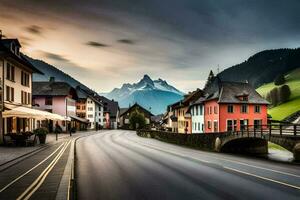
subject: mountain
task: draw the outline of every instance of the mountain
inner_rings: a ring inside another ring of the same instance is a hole
[[[219,74],[220,78],[225,81],[247,81],[256,88],[266,83],[272,82],[278,74],[286,74],[291,71],[299,67],[300,67],[300,48],[295,49],[283,49],[267,50],[257,53],[244,62],[231,67],[226,69]]]
[[[160,79],[156,80],[152,80],[148,75],[144,75],[144,77],[137,83],[132,84],[126,83],[121,88],[117,88],[113,89],[110,93],[105,94],[106,98],[117,100],[119,103],[120,107],[127,107],[131,104],[138,103],[142,106],[150,110],[154,114],[160,114],[165,112],[167,105],[171,104],[183,98],[184,93],[183,93],[174,87],[170,85],[164,80]]]
[[[28,56],[25,56],[26,59],[33,65],[42,72],[45,74],[40,74],[34,73],[33,76],[33,81],[41,82],[42,81],[49,81],[50,77],[54,77],[55,79],[55,81],[61,81],[66,82],[73,87],[80,86],[81,88],[89,90],[89,88],[72,77],[64,72],[49,64],[41,60],[34,59]]]

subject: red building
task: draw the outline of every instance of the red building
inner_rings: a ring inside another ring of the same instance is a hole
[[[223,82],[216,78],[206,92],[209,94],[204,102],[205,113],[204,117],[205,123],[205,133],[214,132],[239,131],[243,129],[249,128],[261,128],[260,124],[261,125],[267,125],[267,106],[269,103],[259,95],[251,85],[247,83],[235,82]]]

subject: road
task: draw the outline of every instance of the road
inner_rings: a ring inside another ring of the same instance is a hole
[[[103,199],[107,200],[116,199],[207,199],[228,199],[232,200],[237,199],[282,199],[300,199],[300,166],[273,162],[256,158],[250,158],[233,155],[212,153],[191,149],[162,142],[158,140],[138,137],[135,132],[129,131],[115,130],[113,131],[105,131],[95,135],[79,139],[76,145],[76,175],[77,181],[78,199]]]

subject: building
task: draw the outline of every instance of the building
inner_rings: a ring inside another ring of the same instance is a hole
[[[187,112],[190,110],[190,106],[197,100],[204,95],[203,91],[199,89],[196,90],[184,96],[184,99],[172,106],[177,118],[177,129],[178,133],[192,133],[192,117],[190,112]]]
[[[99,95],[94,92],[90,90],[84,89],[78,86],[76,89],[78,97],[78,99],[76,103],[76,115],[79,117],[89,120],[88,129],[96,129],[104,126],[104,112],[103,103],[99,101],[97,97]]]
[[[66,121],[63,120],[58,121],[54,121],[50,120],[48,124],[48,128],[51,133],[54,130],[54,126],[59,125],[63,131],[69,131],[72,127],[76,128],[76,123],[88,123],[88,120],[76,116],[76,100],[78,99],[77,95],[76,90],[67,83],[63,82],[55,82],[54,78],[50,78],[49,82],[33,82],[33,105],[38,109],[48,111],[48,112],[58,114],[65,117]],[[68,118],[71,118],[71,122],[67,121]]]
[[[11,133],[18,133],[28,131],[32,131],[35,127],[34,119],[30,118],[23,117],[19,115],[2,118],[2,111],[6,110],[10,110],[17,107],[23,107],[31,109],[32,105],[31,99],[32,95],[32,73],[42,73],[37,69],[28,61],[26,59],[20,51],[21,45],[18,39],[6,39],[2,38],[2,34],[0,31],[0,87],[1,85],[0,94],[0,143],[3,143],[4,134]]]
[[[145,118],[146,124],[146,125],[150,125],[151,121],[151,117],[154,116],[151,112],[139,105],[140,104],[135,103],[134,105],[128,108],[121,108],[120,119],[120,127],[123,128],[129,128],[130,124],[129,120],[131,113],[132,113],[136,111],[143,114]]]
[[[204,97],[200,97],[200,98],[191,104],[188,111],[191,115],[191,131],[193,134],[196,133],[204,133],[205,129],[204,128],[204,104],[203,102],[205,98]]]
[[[267,107],[269,103],[259,95],[256,91],[251,85],[247,83],[235,82],[226,82],[222,81],[217,77],[206,91],[208,92],[209,96],[205,99],[204,104],[205,133],[214,132],[239,131],[246,128],[261,128],[260,124],[261,125],[267,125]]]
[[[107,129],[117,129],[118,127],[119,121],[120,109],[118,104],[119,103],[113,100],[110,100],[103,96],[97,96],[96,99],[103,104],[103,117],[104,115],[103,122],[103,127]]]

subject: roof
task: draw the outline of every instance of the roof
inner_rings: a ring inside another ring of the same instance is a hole
[[[75,92],[75,89],[71,87],[68,83],[64,82],[32,82],[32,95],[37,96],[66,96],[70,94],[71,90],[74,90]]]
[[[117,117],[118,111],[119,111],[119,107],[118,102],[111,100],[110,100],[103,96],[98,95],[96,98],[98,99],[98,101],[102,102],[104,107],[104,112],[109,113],[110,115],[110,117]]]
[[[221,89],[218,101],[218,103],[244,103],[242,102],[253,104],[269,104],[269,102],[264,99],[249,83],[235,82],[222,82],[221,85]],[[241,96],[246,96],[249,98],[245,101],[241,100],[238,98]]]
[[[193,103],[199,99],[199,98],[204,97],[204,91],[200,89],[198,89],[194,91],[189,93],[189,94],[184,96],[186,97],[182,100],[178,102],[174,105],[174,103],[172,107],[175,108],[179,108],[192,105]]]
[[[132,110],[133,109],[137,107],[139,108],[144,112],[151,116],[154,116],[152,113],[137,103],[136,103],[130,107],[124,112],[121,114],[119,115],[122,116],[126,114]]]
[[[19,57],[10,50],[10,46],[11,42],[12,42],[16,43],[20,48],[21,46],[18,40],[19,39],[0,39],[0,55],[4,56],[5,57],[11,58],[14,60],[15,60],[31,70],[36,73],[43,74],[40,70],[39,70],[33,65],[28,61],[22,53],[21,52]]]
[[[255,88],[250,85],[249,83],[242,82],[238,82],[222,81],[217,75],[212,82],[205,90],[208,96],[207,96],[205,101],[216,99],[218,100],[218,103],[239,103],[260,104],[269,104],[269,102],[264,99],[261,95],[256,92]],[[244,101],[238,98],[242,96],[247,96],[249,100],[245,101]]]
[[[128,110],[128,108],[120,108],[120,116]]]
[[[82,99],[86,99],[88,98],[92,99],[95,103],[102,105],[103,105],[103,103],[99,101],[100,100],[96,97],[99,96],[97,93],[91,90],[87,90],[82,88],[79,86],[77,86],[76,89],[76,91],[78,98]]]

